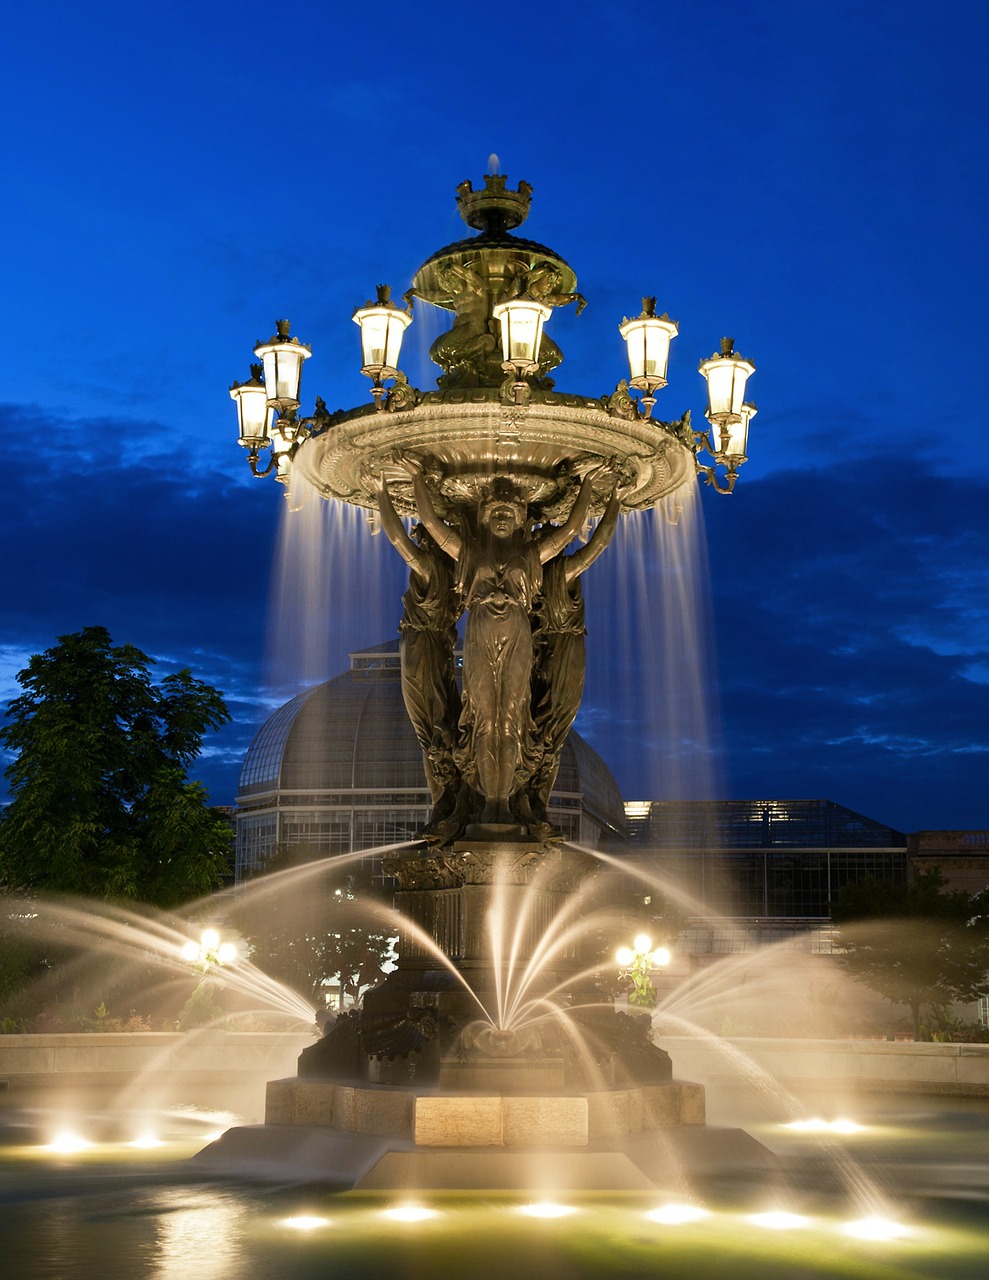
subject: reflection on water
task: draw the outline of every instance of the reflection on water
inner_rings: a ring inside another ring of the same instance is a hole
[[[158,1212],[156,1257],[154,1269],[148,1273],[158,1280],[172,1280],[188,1276],[192,1280],[222,1280],[239,1273],[244,1262],[243,1251],[244,1227],[248,1210],[246,1204],[234,1196],[214,1193],[191,1195],[188,1190],[164,1192],[164,1199]]]
[[[707,1178],[689,1204],[665,1193],[555,1198],[538,1206],[509,1195],[490,1196],[333,1194],[322,1187],[265,1187],[189,1181],[188,1143],[147,1152],[106,1144],[74,1156],[8,1146],[0,1150],[0,1254],[3,1276],[24,1280],[305,1280],[309,1277],[461,1277],[484,1280],[488,1277],[694,1276],[768,1280],[823,1277],[885,1277],[958,1280],[985,1275],[989,1106],[983,1101],[952,1101],[939,1113],[931,1099],[874,1099],[859,1111],[860,1131],[845,1138],[883,1177],[898,1205],[899,1219],[869,1220],[829,1185],[810,1134],[781,1133],[790,1177],[787,1186],[755,1186],[751,1179]],[[982,1162],[957,1157],[982,1151]]]

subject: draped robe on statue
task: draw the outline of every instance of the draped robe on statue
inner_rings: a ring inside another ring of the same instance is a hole
[[[461,611],[460,597],[453,587],[453,567],[446,555],[421,545],[420,551],[429,557],[429,577],[423,577],[414,568],[403,601],[404,610],[400,628],[400,646],[403,695],[407,711],[423,753],[425,769],[433,803],[437,802],[444,791],[456,783],[456,769],[453,758],[460,700],[456,686],[453,655],[456,638],[456,623]]]
[[[464,776],[475,789],[487,796],[512,795],[529,779],[538,760],[531,709],[532,637],[530,611],[543,579],[538,545],[530,541],[513,548],[503,560],[484,545],[465,541],[457,566],[457,583],[468,611],[463,664],[463,700],[457,761]]]

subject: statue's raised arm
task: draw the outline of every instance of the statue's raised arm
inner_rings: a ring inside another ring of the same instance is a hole
[[[403,454],[398,459],[399,463],[412,478],[414,501],[420,520],[439,548],[457,561],[463,552],[463,541],[459,533],[438,516],[436,511],[421,461],[412,454]]]
[[[567,582],[571,583],[591,565],[609,545],[615,533],[621,506],[621,497],[618,487],[618,477],[614,474],[614,487],[604,512],[590,539],[585,546],[566,558],[565,571]]]
[[[386,483],[381,473],[370,476],[370,482],[378,497],[378,505],[382,529],[386,536],[412,570],[424,578],[428,577],[429,569],[428,558],[421,548],[408,534],[403,523],[394,506]]]
[[[569,516],[563,525],[552,527],[538,539],[540,561],[544,564],[553,559],[564,550],[580,531],[586,521],[593,496],[593,479],[605,468],[597,467],[585,476]]]

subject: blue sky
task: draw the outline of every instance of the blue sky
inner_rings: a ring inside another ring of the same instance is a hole
[[[989,826],[989,643],[982,309],[988,280],[985,232],[989,10],[984,3],[820,3],[543,5],[524,16],[446,2],[357,7],[302,2],[283,12],[255,3],[84,6],[41,1],[5,17],[1,226],[6,337],[0,415],[6,442],[4,607],[0,616],[0,698],[9,699],[26,657],[85,625],[100,624],[159,659],[162,672],[184,664],[225,691],[236,719],[200,763],[215,801],[232,801],[239,759],[272,698],[268,606],[283,506],[279,490],[251,479],[236,443],[228,384],[246,376],[252,346],[283,315],[314,349],[303,391],[337,408],[365,400],[350,312],[383,280],[401,290],[431,251],[463,234],[452,193],[464,177],[478,185],[494,152],[512,184],[525,177],[535,190],[527,231],[574,265],[588,310],[553,316],[553,335],[566,353],[557,386],[600,395],[624,374],[617,324],[649,292],[681,323],[659,416],[703,409],[696,364],[728,333],[757,366],[750,460],[731,499],[702,494],[710,581],[704,661],[719,690],[710,703],[713,795],[828,797],[902,829]],[[664,788],[664,762],[640,768],[651,747],[594,696],[583,723],[630,796]],[[372,637],[354,600],[333,599],[331,666]],[[598,624],[591,662],[607,662],[606,627]],[[410,377],[426,376],[410,345]]]

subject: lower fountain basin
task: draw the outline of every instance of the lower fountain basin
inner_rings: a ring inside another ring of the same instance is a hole
[[[625,1089],[545,1094],[447,1091],[364,1084],[352,1085],[326,1081],[291,1078],[267,1083],[266,1125],[326,1126],[342,1132],[401,1138],[422,1147],[449,1147],[584,1146],[596,1140],[705,1123],[704,1088],[697,1083],[675,1082]]]
[[[420,1187],[485,1190],[558,1188],[619,1191],[642,1190],[713,1164],[720,1168],[765,1167],[774,1160],[766,1148],[741,1130],[706,1128],[704,1086],[680,1081],[622,1089],[544,1093],[453,1091],[289,1078],[268,1083],[265,1125],[233,1128],[195,1158],[204,1171],[265,1179],[306,1178],[366,1191]]]

